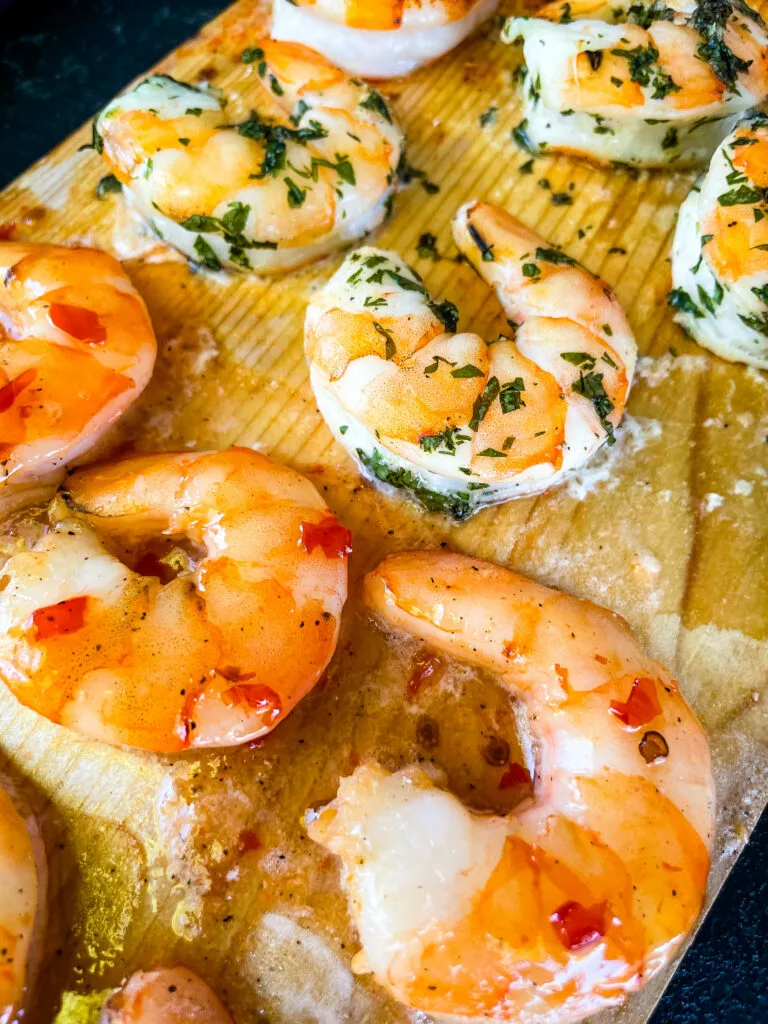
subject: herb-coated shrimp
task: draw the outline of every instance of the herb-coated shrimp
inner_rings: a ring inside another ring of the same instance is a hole
[[[351,73],[370,78],[385,78],[406,74],[452,50],[496,10],[499,0],[273,0],[273,36],[277,39],[293,41],[311,46]]]
[[[131,976],[124,986],[108,999],[99,1019],[99,1024],[232,1024],[232,1018],[208,984],[191,971],[180,966],[146,972],[138,972]]]
[[[667,963],[700,913],[707,878],[713,826],[713,783],[705,734],[667,671],[643,652],[625,621],[602,608],[543,586],[499,566],[450,553],[421,551],[392,555],[365,579],[365,601],[390,627],[412,633],[436,649],[491,670],[519,701],[526,714],[530,764],[517,767],[522,780],[534,777],[534,795],[504,817],[472,812],[415,766],[393,774],[368,762],[342,781],[336,799],[309,822],[310,835],[343,859],[343,881],[363,947],[356,968],[371,972],[400,1002],[444,1020],[569,1023],[621,1001]]]
[[[44,849],[34,819],[30,816],[22,817],[11,789],[0,785],[0,1024],[13,1024],[22,1017],[27,992],[34,980],[30,975],[34,970],[35,944],[39,937],[44,909],[46,877]]]
[[[618,4],[592,0],[555,0],[537,11],[535,18],[509,19],[501,36],[507,43],[522,38],[526,69],[523,87],[524,118],[516,137],[534,150],[562,150],[603,161],[643,166],[703,164],[734,123],[735,116],[768,96],[768,35],[761,17],[742,0],[621,0]]]
[[[111,102],[97,118],[94,142],[114,174],[129,191],[130,201],[162,238],[205,267],[277,272],[304,265],[373,230],[384,218],[395,186],[403,136],[381,94],[348,76],[307,47],[261,39],[242,55],[263,84],[263,108],[273,108],[274,117],[252,111],[247,120],[235,122],[214,94],[157,74]]]
[[[680,210],[672,257],[673,288],[668,301],[676,310],[676,318],[696,340],[723,358],[747,363],[768,370],[768,155],[768,117],[757,112],[741,121],[734,132],[717,148],[705,176],[690,193]]]
[[[7,242],[0,244],[0,408],[0,510],[5,511],[26,499],[34,488],[55,487],[67,463],[86,452],[144,388],[152,372],[156,355],[156,342],[146,307],[117,260],[95,249]]]
[[[416,274],[397,255],[369,248],[353,253],[307,309],[305,344],[317,405],[339,440],[373,478],[409,491],[426,506],[462,518],[483,505],[544,491],[587,460],[604,441],[611,443],[624,408],[636,360],[636,346],[623,312],[608,286],[497,207],[473,201],[460,209],[453,224],[457,246],[495,291],[511,324],[518,326],[514,337],[485,342],[477,333],[454,333],[459,315],[452,303],[434,303]]]
[[[300,474],[248,449],[232,448],[221,452],[139,455],[78,471],[67,482],[66,502],[56,498],[49,515],[53,527],[28,551],[13,555],[3,568],[0,601],[0,676],[21,702],[53,721],[100,741],[166,752],[192,747],[236,745],[269,732],[317,682],[335,649],[346,590],[349,534],[332,516],[312,484]]]

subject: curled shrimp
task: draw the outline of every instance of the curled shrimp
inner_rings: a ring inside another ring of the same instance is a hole
[[[337,798],[309,821],[310,836],[342,858],[342,880],[363,947],[356,968],[369,971],[401,1002],[436,1017],[463,1021],[572,1022],[623,1000],[669,961],[701,911],[713,831],[713,784],[708,747],[703,731],[668,672],[643,652],[625,621],[602,608],[538,584],[504,568],[451,553],[422,551],[392,555],[365,578],[365,600],[387,626],[414,634],[435,649],[493,671],[525,711],[530,764],[516,766],[522,779],[534,777],[534,794],[505,817],[473,813],[415,765],[393,774],[369,762],[341,781]]]
[[[523,120],[516,135],[534,151],[562,150],[602,162],[649,166],[690,166],[704,163],[733,125],[737,115],[768,96],[768,35],[761,17],[741,0],[620,0],[619,4],[590,0],[555,0],[537,11],[535,18],[509,18],[501,36],[506,43],[522,39],[525,64],[523,88]]]
[[[187,748],[237,745],[270,732],[317,682],[336,648],[341,610],[346,597],[349,534],[333,517],[309,480],[249,449],[232,448],[221,452],[139,455],[77,471],[68,481],[65,499],[55,499],[49,514],[51,529],[28,551],[13,555],[3,568],[0,598],[0,677],[21,702],[54,722],[101,741],[169,752]]]
[[[625,405],[636,358],[636,346],[625,317],[610,288],[498,207],[473,201],[460,209],[454,221],[454,236],[461,251],[496,292],[510,323],[517,327],[515,337],[486,341],[472,332],[455,333],[459,314],[451,302],[435,303],[414,271],[394,254],[366,247],[351,255],[308,308],[305,326],[305,348],[318,407],[339,440],[374,479],[406,489],[428,508],[463,518],[481,506],[543,491],[585,462],[604,441],[612,442]]]
[[[348,72],[368,78],[385,78],[404,75],[452,50],[478,26],[492,15],[498,6],[498,0],[273,0],[273,38],[310,45]]]
[[[23,1016],[27,993],[32,986],[37,956],[36,944],[39,939],[44,915],[46,876],[44,847],[34,818],[30,815],[22,816],[13,788],[4,783],[0,788],[0,1024],[13,1024]]]
[[[381,94],[351,78],[307,47],[262,39],[243,53],[254,76],[262,81],[261,109],[272,108],[270,117],[253,110],[245,120],[234,121],[215,94],[157,74],[108,104],[96,120],[95,136],[104,160],[128,191],[130,202],[164,240],[204,267],[279,272],[311,262],[369,232],[384,219],[395,187],[403,136]]]
[[[0,510],[5,512],[31,498],[35,490],[55,489],[68,463],[89,450],[144,388],[152,372],[156,356],[156,342],[146,307],[117,260],[96,249],[7,242],[0,244],[0,276],[5,284],[0,290]]]
[[[768,167],[768,117],[756,112],[742,120],[716,151],[705,176],[690,193],[680,210],[672,254],[673,287],[668,300],[676,311],[676,318],[696,341],[725,359],[744,362],[768,370]]]
[[[137,972],[130,977],[123,987],[109,998],[100,1016],[99,1024],[232,1024],[232,1018],[211,988],[195,973],[181,966],[177,966],[148,972]]]

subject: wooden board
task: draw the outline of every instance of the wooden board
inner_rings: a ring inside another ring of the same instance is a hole
[[[259,745],[227,752],[164,758],[92,744],[46,722],[0,692],[0,764],[19,780],[41,818],[51,861],[51,923],[33,1021],[49,1021],[64,990],[84,992],[117,984],[133,968],[178,960],[199,971],[229,1000],[239,1024],[265,1019],[278,1024],[411,1020],[368,978],[355,978],[348,967],[357,945],[338,886],[337,865],[302,831],[303,812],[333,796],[339,776],[372,754],[392,768],[425,756],[444,769],[456,790],[479,806],[498,806],[497,773],[481,756],[491,736],[515,737],[511,710],[495,683],[460,667],[410,701],[405,692],[413,649],[391,649],[359,608],[359,579],[387,550],[441,544],[499,562],[606,605],[627,617],[654,653],[673,668],[711,737],[718,782],[719,828],[710,899],[722,884],[768,797],[768,515],[768,380],[763,373],[717,360],[685,338],[665,304],[675,215],[694,178],[691,173],[610,171],[562,157],[535,160],[532,174],[518,171],[528,159],[509,138],[521,115],[512,75],[520,54],[498,42],[498,27],[490,22],[472,40],[433,66],[384,87],[409,138],[409,160],[440,187],[431,195],[416,181],[397,198],[393,217],[372,239],[414,263],[434,295],[458,302],[462,327],[491,333],[501,320],[493,297],[467,266],[417,257],[418,236],[433,231],[440,252],[453,256],[449,222],[459,204],[474,196],[500,203],[614,285],[636,333],[642,358],[619,441],[572,481],[548,494],[488,510],[458,527],[364,484],[316,412],[302,350],[303,311],[309,296],[327,280],[340,258],[274,281],[202,274],[136,228],[119,196],[95,197],[104,168],[95,152],[77,149],[91,137],[85,126],[0,195],[0,219],[18,238],[98,245],[120,256],[149,307],[161,346],[154,380],[103,450],[131,439],[140,449],[253,445],[309,474],[356,540],[351,565],[352,591],[338,651],[325,680],[277,731]],[[157,68],[192,83],[206,78],[246,110],[261,87],[238,55],[266,24],[265,3],[240,0]],[[645,1021],[667,978],[660,978],[608,1019]],[[424,715],[438,722],[440,739],[434,750],[420,745]],[[573,205],[553,205],[552,192],[569,192]],[[493,105],[497,116],[483,128],[478,118]]]

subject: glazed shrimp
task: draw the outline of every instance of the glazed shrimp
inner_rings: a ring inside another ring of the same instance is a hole
[[[312,46],[348,72],[368,78],[385,78],[404,75],[452,50],[496,11],[498,0],[273,0],[273,37]]]
[[[34,490],[55,489],[67,464],[88,451],[145,387],[153,370],[157,345],[145,305],[120,265],[112,256],[94,249],[6,242],[0,244],[0,333],[0,511],[4,512],[35,497]]]
[[[94,739],[157,751],[240,744],[271,731],[316,683],[335,650],[346,589],[349,534],[333,517],[309,480],[249,449],[231,448],[222,452],[139,455],[78,471],[68,480],[65,498],[55,500],[49,513],[52,529],[29,551],[13,555],[3,568],[0,598],[0,677],[22,703],[53,721]]]
[[[109,104],[96,120],[96,143],[109,167],[126,188],[130,202],[162,238],[205,267],[280,272],[311,262],[371,231],[384,219],[396,182],[403,137],[383,97],[303,46],[262,39],[242,54],[255,76],[263,81],[261,109],[272,108],[273,116],[253,111],[247,119],[235,122],[214,94],[157,74]]]
[[[676,318],[694,339],[721,357],[768,370],[768,154],[768,117],[756,112],[740,122],[734,132],[717,148],[705,177],[694,188],[680,209],[672,256],[673,289],[669,295],[669,303],[676,311]]]
[[[524,119],[516,135],[534,151],[562,150],[603,162],[648,166],[703,164],[733,125],[736,116],[768,96],[768,35],[761,17],[742,0],[621,0],[618,4],[587,0],[556,0],[540,9],[535,18],[510,18],[501,35],[506,43],[522,39],[526,69],[523,87]]]
[[[421,551],[392,555],[365,579],[365,600],[390,628],[414,634],[436,649],[494,672],[526,713],[530,764],[518,767],[522,778],[534,777],[534,795],[504,817],[472,812],[415,766],[393,774],[368,762],[342,781],[335,801],[310,818],[310,835],[342,859],[342,880],[362,943],[356,969],[371,972],[401,1002],[438,1018],[463,1021],[572,1022],[623,1000],[669,961],[701,911],[713,831],[713,783],[706,737],[669,673],[643,652],[625,621],[602,608],[538,584],[504,568],[451,553]]]
[[[138,972],[131,976],[124,986],[107,1000],[98,1024],[232,1024],[232,1019],[212,989],[198,976],[184,967],[178,966],[147,972]]]
[[[35,820],[31,815],[22,816],[12,787],[0,779],[0,862],[0,1024],[13,1024],[22,1017],[27,993],[32,986],[36,957],[35,945],[40,936],[45,903],[46,870],[44,849]]]
[[[636,359],[636,346],[623,312],[608,286],[497,207],[475,201],[461,208],[454,221],[454,236],[460,249],[496,293],[511,324],[517,326],[515,337],[486,342],[477,333],[455,333],[459,313],[450,302],[435,303],[414,271],[392,253],[366,248],[352,254],[308,308],[305,326],[305,348],[318,407],[336,436],[372,478],[407,490],[428,508],[463,518],[484,505],[541,492],[584,463],[604,441],[611,443],[625,405]]]

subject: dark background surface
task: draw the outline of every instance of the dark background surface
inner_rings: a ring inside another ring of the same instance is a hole
[[[4,10],[9,0],[0,0],[0,188],[90,117],[125,84],[190,35],[222,8],[226,0],[98,0],[16,0]],[[720,1024],[724,1022],[768,1024],[768,819],[765,815],[652,1019],[652,1024]]]

